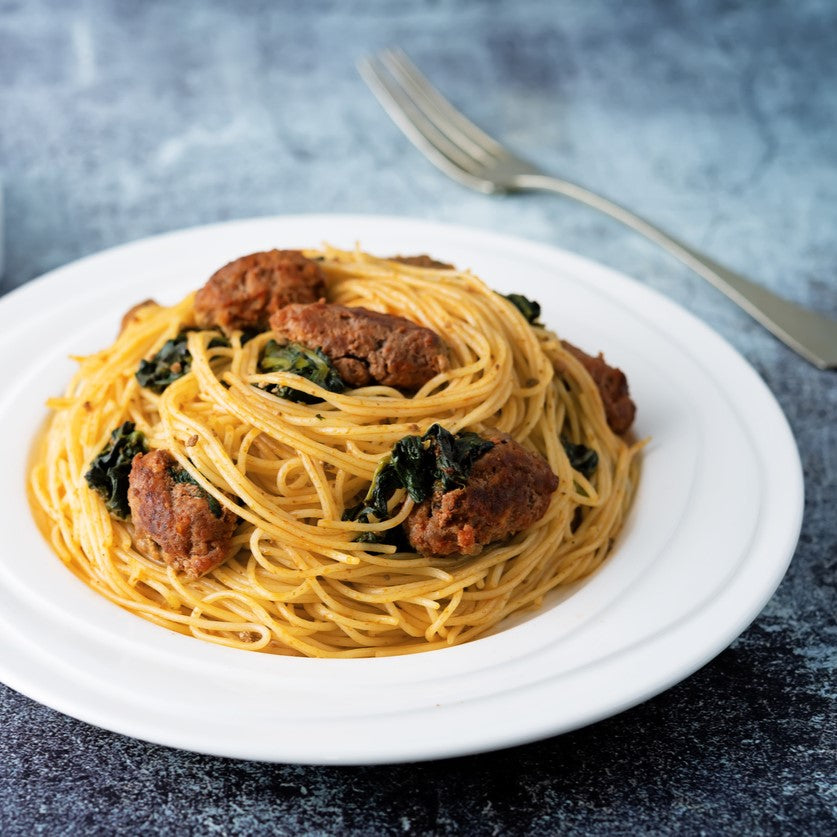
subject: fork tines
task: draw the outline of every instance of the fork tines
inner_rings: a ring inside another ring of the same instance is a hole
[[[480,176],[486,166],[491,166],[508,156],[508,151],[458,111],[424,76],[400,49],[388,49],[375,56],[363,58],[358,63],[358,71],[388,114],[415,146],[448,175],[482,191],[493,191],[484,185]]]

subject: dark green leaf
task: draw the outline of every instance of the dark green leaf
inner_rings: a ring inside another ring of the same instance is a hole
[[[582,444],[575,444],[562,436],[561,440],[563,447],[572,467],[588,479],[595,473],[598,463],[598,455],[596,451],[587,447]]]
[[[353,540],[358,543],[381,544],[386,542],[379,532],[366,531],[356,536]]]
[[[344,511],[342,519],[365,523],[382,521],[388,519],[388,501],[397,489],[402,487],[400,480],[388,457],[378,467],[366,496],[362,502]],[[400,552],[410,548],[399,526],[395,528],[381,532],[363,532],[354,538],[355,542],[389,544],[396,546]]]
[[[240,338],[240,345],[243,346],[263,331],[257,327],[247,327],[242,330]]]
[[[472,432],[453,434],[436,423],[422,436],[405,436],[394,445],[390,455],[378,468],[364,501],[344,512],[343,519],[370,523],[370,515],[380,522],[388,518],[388,502],[398,488],[404,488],[416,503],[420,503],[432,494],[437,485],[444,491],[465,485],[474,462],[492,447],[493,443]],[[403,544],[403,533],[387,529],[385,541],[373,533],[364,533],[356,539],[362,542],[391,542],[394,537],[399,550]]]
[[[162,393],[170,384],[182,377],[190,371],[192,361],[192,357],[188,349],[188,332],[194,329],[186,329],[178,334],[175,338],[168,340],[152,358],[142,360],[135,376],[142,387],[147,388],[158,394]],[[210,340],[207,348],[229,347],[231,342],[223,335],[219,334]],[[246,341],[242,335],[242,344]]]
[[[440,481],[444,492],[464,486],[475,461],[493,447],[493,443],[472,432],[465,432],[454,435],[437,425],[433,425],[428,432],[428,436],[433,432],[436,443],[436,465],[434,471],[435,480]]]
[[[521,313],[528,322],[533,325],[540,325],[539,320],[541,312],[541,307],[538,302],[529,299],[521,294],[512,293],[505,296]]]
[[[431,431],[439,425],[435,425],[423,436],[407,436],[398,441],[392,449],[391,458],[391,466],[398,480],[398,487],[404,487],[415,502],[422,502],[431,492],[435,477],[434,473],[436,456],[432,438],[430,436]]]
[[[142,387],[147,388],[158,394],[162,393],[169,385],[190,371],[192,358],[187,346],[188,340],[186,332],[182,332],[175,338],[167,340],[158,352],[150,359],[142,359],[136,374],[136,379]]]
[[[135,429],[134,423],[126,422],[112,432],[109,443],[93,460],[85,476],[88,485],[102,495],[107,509],[114,515],[126,520],[130,513],[128,501],[128,482],[132,461],[136,454],[148,452],[143,434]]]
[[[345,384],[327,356],[319,349],[310,349],[298,343],[289,343],[283,346],[271,339],[265,346],[259,362],[259,372],[266,373],[280,371],[294,373],[315,383],[328,391],[338,393],[345,389]],[[263,389],[281,398],[299,403],[310,404],[320,403],[323,399],[313,396],[290,387],[273,384],[266,384]]]
[[[230,348],[231,344],[228,338],[224,335],[219,335],[212,338],[208,344],[208,348],[215,348],[219,347]],[[243,345],[245,341],[243,334],[242,337],[241,344]]]
[[[197,488],[196,494],[206,500],[211,513],[217,518],[221,518],[223,510],[221,505],[216,498],[204,490],[188,471],[178,465],[173,465],[168,470],[170,476],[175,483],[191,484]]]
[[[391,455],[391,465],[395,470],[401,484],[408,492],[415,502],[421,502],[431,494],[437,484],[445,491],[464,486],[475,461],[493,447],[493,443],[472,432],[452,434],[439,424],[433,424],[423,436],[407,436],[396,442]]]
[[[397,489],[403,485],[391,463],[391,456],[378,466],[367,494],[362,502],[344,511],[342,520],[358,520],[366,523],[370,522],[370,517],[374,517],[378,521],[385,520],[388,516],[388,502]]]
[[[383,544],[387,544],[396,547],[397,552],[411,552],[412,548],[403,529],[398,526],[379,532],[373,532],[369,531],[361,533],[354,538],[354,542],[362,543]]]

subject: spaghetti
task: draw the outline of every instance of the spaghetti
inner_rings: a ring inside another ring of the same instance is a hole
[[[305,255],[320,259],[331,302],[400,315],[441,335],[449,351],[450,364],[412,395],[379,384],[333,393],[289,371],[260,372],[259,359],[272,335],[268,330],[246,341],[240,330],[219,342],[217,331],[196,329],[193,293],[172,307],[149,305],[137,310],[112,346],[82,359],[65,395],[48,402],[53,414],[35,456],[30,483],[31,505],[52,548],[75,574],[101,595],[146,619],[178,632],[235,648],[314,657],[353,657],[400,654],[460,644],[488,632],[512,612],[539,605],[550,590],[588,575],[605,560],[629,507],[638,474],[638,448],[609,430],[597,385],[577,358],[546,328],[531,325],[516,307],[468,272],[396,263],[360,252],[328,248]],[[430,558],[369,541],[401,525],[415,504],[402,489],[391,498],[388,520],[343,520],[344,512],[368,491],[380,463],[403,436],[422,433],[436,422],[450,432],[500,430],[545,459],[560,482],[544,515],[532,527],[471,557]],[[131,522],[113,517],[83,477],[115,427],[132,421],[152,449],[166,449],[206,495],[238,517],[230,559],[194,581],[140,552]],[[158,393],[137,383],[137,366],[186,329],[191,369]],[[596,452],[599,462],[590,477],[574,468],[568,455],[574,444]],[[311,397],[296,401],[277,397],[276,390],[290,387]]]

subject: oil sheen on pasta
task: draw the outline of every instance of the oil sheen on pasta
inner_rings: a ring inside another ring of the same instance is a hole
[[[55,552],[78,577],[110,601],[171,630],[235,648],[317,657],[355,657],[401,654],[461,644],[487,633],[512,612],[539,606],[548,591],[588,575],[605,559],[621,526],[636,485],[639,447],[609,430],[597,389],[585,369],[550,330],[531,326],[515,307],[472,274],[399,264],[362,253],[330,249],[305,255],[321,257],[331,302],[401,315],[440,334],[450,350],[451,366],[412,395],[379,385],[338,393],[324,393],[290,372],[259,373],[258,358],[271,333],[210,348],[213,331],[189,331],[192,370],[158,394],[137,384],[137,366],[185,328],[195,326],[192,294],[172,307],[148,306],[139,310],[111,347],[79,360],[79,369],[63,397],[50,400],[53,415],[35,453],[29,489],[36,518]],[[560,481],[547,512],[533,527],[470,558],[432,559],[405,553],[393,556],[394,547],[355,540],[360,533],[399,526],[412,510],[412,501],[400,491],[385,523],[342,522],[342,512],[367,490],[379,463],[402,436],[424,432],[434,422],[453,432],[497,427],[545,458]],[[191,582],[135,549],[131,523],[112,517],[83,475],[116,426],[133,421],[152,448],[166,448],[209,494],[241,518],[234,539],[235,555],[202,578]],[[571,467],[561,438],[597,451],[599,464],[589,480]],[[257,383],[287,386],[326,398],[315,405],[279,399]]]

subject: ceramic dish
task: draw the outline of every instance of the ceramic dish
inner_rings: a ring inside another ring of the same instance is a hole
[[[359,764],[435,758],[500,748],[578,728],[643,701],[686,677],[726,647],[757,615],[780,582],[793,553],[800,527],[803,491],[799,455],[781,410],[756,373],[728,344],[683,309],[622,275],[563,251],[487,232],[406,219],[359,216],[299,216],[238,222],[179,232],[116,248],[55,271],[0,300],[0,344],[7,369],[0,399],[2,487],[0,566],[0,680],[34,699],[90,723],[145,740],[222,756],[285,762]],[[348,248],[356,242],[375,254],[428,253],[474,271],[499,291],[519,291],[542,302],[544,323],[584,348],[604,354],[626,371],[638,410],[636,433],[649,438],[638,495],[622,535],[606,564],[586,581],[558,592],[539,611],[518,615],[492,635],[460,647],[386,659],[324,660],[285,658],[223,648],[165,631],[98,597],[71,574],[49,550],[31,519],[24,488],[31,441],[46,415],[45,398],[62,392],[75,366],[66,356],[96,350],[112,341],[123,310],[150,296],[169,304],[201,285],[218,266],[244,253],[274,247],[317,247],[324,241]]]

